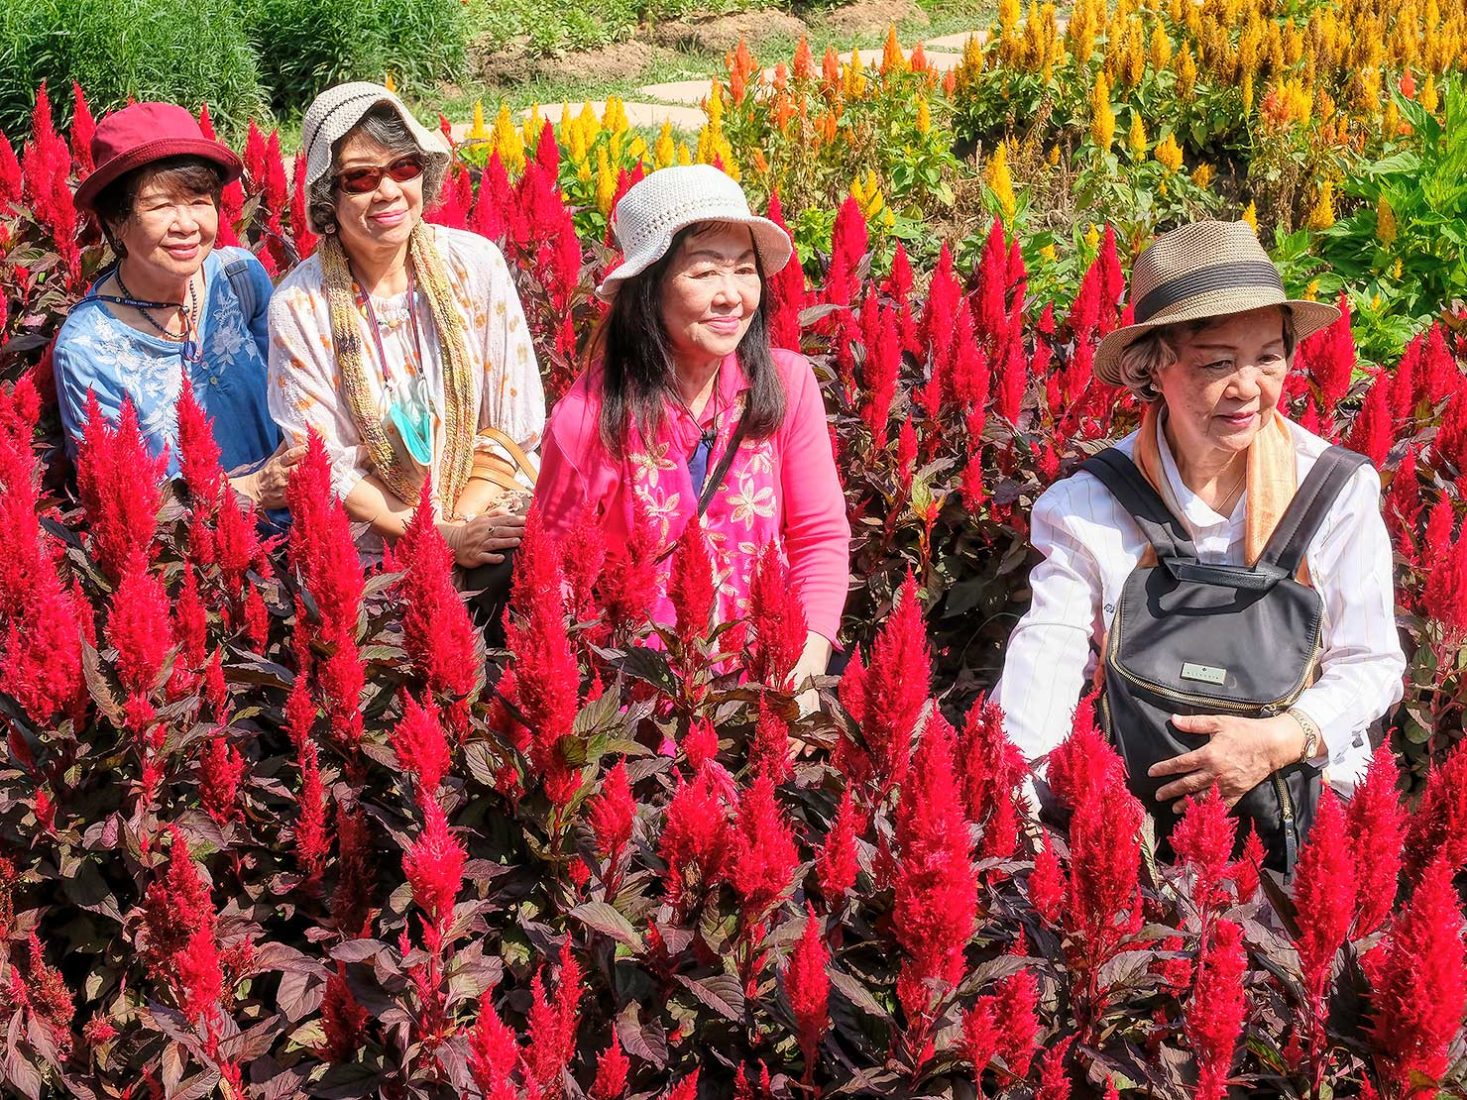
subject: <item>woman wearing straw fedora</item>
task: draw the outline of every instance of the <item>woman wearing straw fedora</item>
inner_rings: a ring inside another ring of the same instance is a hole
[[[1184,799],[1216,785],[1236,815],[1260,834],[1271,866],[1289,871],[1320,794],[1321,777],[1348,794],[1371,757],[1370,728],[1400,697],[1404,661],[1394,624],[1392,554],[1379,509],[1379,477],[1361,457],[1329,444],[1288,420],[1277,404],[1295,345],[1339,316],[1332,306],[1286,299],[1280,275],[1246,223],[1201,222],[1162,233],[1136,261],[1130,286],[1135,322],[1105,337],[1094,366],[1104,381],[1127,388],[1146,404],[1141,428],[1045,492],[1033,507],[1033,543],[1043,559],[1030,576],[1034,602],[1012,635],[996,697],[1005,710],[1008,734],[1031,761],[1040,761],[1068,733],[1076,700],[1093,675],[1100,684],[1100,719],[1126,762],[1131,789],[1153,812],[1162,847]]]
[[[766,328],[767,278],[792,260],[792,241],[776,224],[751,214],[740,185],[712,165],[665,167],[629,188],[614,212],[613,227],[624,258],[597,290],[611,306],[588,351],[588,368],[556,407],[545,443],[536,500],[549,530],[563,533],[589,507],[600,514],[609,541],[624,540],[638,522],[650,522],[666,547],[700,514],[719,579],[716,614],[724,622],[747,613],[749,585],[757,554],[771,541],[784,553],[804,608],[809,633],[795,679],[825,672],[840,621],[848,580],[849,525],[829,440],[821,392],[809,362],[797,353],[771,348]],[[654,621],[672,623],[666,560],[662,561]]]
[[[188,110],[172,104],[147,101],[111,113],[98,124],[91,146],[96,168],[79,186],[75,201],[97,218],[116,258],[69,315],[55,344],[54,365],[60,412],[69,450],[85,428],[91,398],[105,418],[116,420],[126,399],[133,404],[145,442],[156,455],[167,449],[169,475],[179,472],[176,408],[186,377],[200,406],[211,418],[221,461],[235,489],[266,508],[283,508],[286,477],[301,451],[278,449],[279,433],[268,412],[265,393],[267,347],[266,312],[273,286],[262,265],[244,248],[216,248],[221,188],[243,171],[239,158],[226,145],[206,138]]]
[[[323,235],[317,251],[282,282],[270,306],[270,410],[290,441],[303,443],[313,431],[321,438],[332,465],[334,489],[352,518],[370,527],[359,545],[369,553],[402,534],[429,478],[435,517],[459,564],[471,570],[499,564],[519,542],[524,522],[517,501],[528,494],[544,418],[543,392],[527,326],[506,264],[497,247],[481,236],[423,222],[423,212],[436,198],[451,156],[441,137],[425,129],[387,88],[372,83],[349,83],[319,94],[305,114],[302,135],[311,229]]]

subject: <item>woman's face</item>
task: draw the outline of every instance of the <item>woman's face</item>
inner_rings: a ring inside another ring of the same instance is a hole
[[[422,216],[424,176],[421,171],[414,178],[399,182],[384,171],[374,190],[358,194],[345,190],[338,179],[334,191],[339,238],[348,254],[384,251],[403,247]],[[383,169],[405,158],[402,154],[393,152],[363,133],[353,133],[344,140],[332,172],[338,176],[358,169],[371,168]]]
[[[218,234],[219,214],[212,195],[170,187],[155,179],[145,182],[137,191],[130,216],[112,231],[124,248],[129,267],[140,264],[151,268],[158,279],[187,281],[200,269]]]
[[[661,286],[661,317],[676,364],[720,360],[735,351],[747,331],[760,302],[761,288],[752,233],[746,225],[718,224],[685,237],[671,260]]]
[[[1266,307],[1223,318],[1200,330],[1172,337],[1178,360],[1157,372],[1156,384],[1166,405],[1169,429],[1185,464],[1225,452],[1229,455],[1244,451],[1275,411],[1288,368],[1281,307]]]

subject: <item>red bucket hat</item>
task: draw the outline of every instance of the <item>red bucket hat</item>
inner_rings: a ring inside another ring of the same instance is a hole
[[[131,105],[108,115],[96,126],[91,145],[95,169],[76,189],[75,202],[90,211],[98,194],[108,185],[127,172],[162,159],[178,156],[196,156],[210,161],[221,169],[226,183],[239,177],[243,170],[242,161],[227,145],[205,137],[197,121],[189,111],[175,104],[160,102],[145,102]]]

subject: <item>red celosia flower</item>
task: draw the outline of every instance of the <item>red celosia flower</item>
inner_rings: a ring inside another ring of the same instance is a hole
[[[288,545],[289,559],[316,603],[322,623],[332,625],[341,639],[354,640],[364,582],[362,569],[347,515],[334,497],[331,486],[331,466],[320,437],[313,431],[308,440],[306,454],[293,470],[285,492],[292,519]]]
[[[1330,326],[1308,337],[1301,342],[1296,352],[1296,366],[1310,375],[1318,387],[1321,404],[1324,412],[1330,412],[1349,389],[1358,358],[1351,329],[1351,313],[1347,296],[1342,293],[1337,303],[1342,316]]]
[[[852,799],[850,785],[843,787],[840,805],[826,837],[825,843],[816,856],[816,871],[827,906],[832,906],[855,884],[858,868],[856,837],[858,829],[857,812]]]
[[[1034,1053],[1038,1050],[1038,985],[1034,974],[1026,968],[1002,980],[993,999],[993,1008],[998,1034],[997,1051],[1013,1075],[1021,1079],[1027,1076]]]
[[[1442,495],[1429,516],[1421,558],[1431,563],[1422,592],[1422,605],[1428,616],[1441,623],[1445,630],[1448,649],[1456,646],[1467,633],[1467,539],[1459,532],[1454,534],[1453,510],[1450,497]]]
[[[404,714],[393,731],[392,745],[399,763],[403,770],[417,776],[419,802],[434,799],[441,781],[451,768],[451,754],[438,709],[431,699],[420,705],[408,692],[403,695]]]
[[[210,739],[201,754],[199,790],[202,805],[211,818],[221,826],[239,814],[238,799],[239,783],[246,769],[246,763],[240,752],[224,736],[216,735]]]
[[[444,812],[436,801],[428,800],[423,806],[425,823],[422,832],[403,856],[403,867],[411,887],[413,899],[425,912],[441,934],[451,919],[455,900],[462,883],[467,852],[450,830]]]
[[[58,969],[46,965],[43,949],[38,935],[33,930],[27,938],[28,962],[25,976],[28,1004],[37,1021],[43,1024],[61,1053],[65,1053],[71,1046],[71,1024],[75,1009],[72,995]]]
[[[1065,877],[1051,843],[1049,833],[1045,831],[1042,837],[1042,844],[1035,857],[1033,870],[1027,879],[1027,888],[1030,901],[1037,913],[1046,921],[1052,924],[1058,921],[1066,891]]]
[[[791,674],[803,651],[808,631],[803,605],[793,585],[789,568],[776,545],[770,541],[760,551],[750,583],[750,617],[754,633],[747,666],[751,677],[774,688],[785,689],[788,685]]]
[[[870,765],[885,791],[903,783],[910,761],[913,730],[928,695],[931,675],[929,649],[915,580],[910,570],[898,594],[893,612],[880,631],[871,651],[870,662],[851,691],[861,691],[859,722]]]
[[[145,697],[151,694],[163,669],[173,639],[167,594],[161,582],[148,571],[146,558],[142,549],[134,548],[122,568],[118,585],[113,595],[106,625],[106,639],[117,651],[117,670],[124,689],[131,695]]]
[[[1467,961],[1464,957],[1462,909],[1452,881],[1454,868],[1442,858],[1431,863],[1385,939],[1362,960],[1371,985],[1373,1054],[1385,1094],[1396,1099],[1432,1095],[1435,1089],[1419,1082],[1421,1077],[1434,1082],[1447,1070],[1449,1051],[1467,1007]]]
[[[1406,817],[1401,806],[1398,788],[1399,773],[1393,751],[1387,741],[1376,750],[1365,779],[1357,788],[1346,810],[1346,827],[1356,874],[1357,894],[1353,938],[1363,938],[1379,928],[1393,909],[1402,865],[1402,851],[1406,830]]]
[[[973,1066],[976,1084],[981,1085],[983,1073],[996,1052],[999,1038],[994,1017],[993,996],[983,996],[964,1014],[962,1047],[963,1055]]]
[[[152,978],[169,987],[195,1020],[217,1000],[222,986],[217,950],[212,948],[216,917],[207,887],[199,875],[181,831],[171,824],[168,828],[172,842],[166,870],[148,886],[143,902],[146,936],[144,952]]]
[[[469,1039],[469,1066],[475,1082],[487,1100],[518,1100],[518,1093],[513,1083],[512,1076],[519,1062],[519,1047],[514,1031],[501,1021],[492,1003],[492,990],[487,990],[481,995],[477,1021]]]
[[[1417,453],[1414,445],[1408,447],[1393,473],[1382,509],[1388,528],[1391,532],[1397,550],[1406,561],[1414,563],[1417,559],[1417,528],[1422,506],[1422,493],[1417,468]]]
[[[599,793],[589,800],[588,817],[596,842],[597,850],[613,868],[618,862],[631,838],[636,809],[624,759],[619,761],[606,774]]]
[[[1021,752],[1008,740],[1003,728],[1003,716],[998,706],[980,697],[969,710],[959,741],[958,755],[963,797],[968,819],[984,828],[979,854],[982,859],[1007,859],[1016,851],[1020,823],[1024,816],[1021,786],[1028,769]]]
[[[797,1039],[805,1062],[805,1081],[812,1081],[821,1039],[830,1025],[828,1004],[830,981],[826,970],[830,956],[820,922],[807,902],[805,928],[791,955],[785,977],[786,993],[795,1022]]]
[[[718,753],[718,734],[712,723],[706,719],[694,719],[683,738],[682,747],[689,766],[694,771],[701,769],[704,764],[715,760]]]
[[[805,301],[805,282],[803,270],[797,258],[777,273],[768,277],[768,303],[767,308],[770,346],[800,351],[801,326],[799,320],[799,312]],[[776,189],[771,191],[766,216],[777,225],[787,230],[778,193]]]
[[[1171,841],[1177,856],[1195,876],[1193,896],[1200,911],[1206,912],[1219,901],[1218,888],[1226,876],[1227,865],[1232,853],[1236,837],[1236,819],[1230,816],[1215,783],[1201,798],[1191,797],[1185,800],[1183,816],[1173,830]]]
[[[1454,872],[1467,865],[1467,742],[1459,741],[1429,773],[1425,789],[1414,813],[1410,815],[1405,850],[1406,871],[1416,878],[1436,859],[1443,858]]]
[[[309,226],[305,181],[305,163],[297,158],[295,164],[290,202],[290,227],[297,256],[303,260],[311,255],[315,250],[318,239]]]
[[[790,756],[790,741],[788,724],[765,695],[761,695],[758,709],[754,735],[748,750],[750,772],[768,776],[777,783],[787,779],[793,772]]]
[[[894,310],[880,306],[876,293],[867,293],[860,312],[861,339],[865,350],[865,360],[862,373],[864,400],[860,415],[873,436],[872,446],[879,450],[885,447],[888,439],[890,413],[902,364],[902,350]]]
[[[16,202],[21,197],[22,187],[22,170],[13,147],[3,134],[0,134],[0,208]]]
[[[729,839],[729,880],[740,902],[740,920],[747,926],[761,922],[768,910],[777,904],[791,886],[799,860],[791,829],[777,801],[772,780],[767,775],[760,775],[740,797],[736,822]]]
[[[1193,970],[1191,959],[1182,953],[1186,944],[1181,936],[1165,936],[1157,944],[1158,956],[1149,964],[1148,971],[1161,979],[1164,987],[1178,993],[1186,990],[1191,983]],[[1175,953],[1180,957],[1166,958],[1160,957],[1161,952]]]
[[[130,399],[124,399],[116,428],[105,421],[93,395],[88,395],[88,420],[77,450],[77,487],[87,514],[91,542],[103,570],[112,578],[118,578],[131,551],[140,550],[150,558],[160,500],[158,482],[164,468],[163,460],[150,455],[139,430],[136,412]]]
[[[658,852],[666,865],[665,880],[669,900],[675,905],[681,905],[688,890],[699,892],[724,878],[728,853],[730,828],[727,808],[719,796],[717,783],[709,767],[699,770],[690,783],[680,781],[667,805]]]
[[[1300,930],[1296,942],[1304,986],[1317,1019],[1322,1023],[1326,1010],[1324,995],[1334,957],[1345,940],[1355,911],[1356,897],[1355,867],[1345,829],[1344,813],[1335,792],[1326,784],[1307,840],[1300,853],[1294,877],[1296,921]]]
[[[609,547],[596,587],[595,592],[612,628],[622,639],[645,626],[657,587],[656,559],[660,551],[659,536],[640,501],[633,501],[633,520],[625,545]]]
[[[1253,899],[1259,884],[1259,875],[1265,856],[1264,850],[1254,825],[1250,822],[1249,831],[1244,843],[1240,857],[1229,866],[1228,876],[1233,880],[1239,902],[1248,903]]]
[[[583,992],[581,985],[581,972],[568,940],[563,943],[560,958],[560,971],[553,1000],[546,996],[541,974],[537,973],[531,982],[532,1002],[528,1023],[529,1044],[525,1057],[529,1082],[536,1084],[545,1097],[560,1097],[564,1072],[576,1049],[576,1033],[579,1021],[578,1005]]]
[[[83,1027],[83,1037],[89,1045],[96,1046],[108,1042],[118,1034],[117,1028],[105,1017],[97,1012]]]
[[[322,874],[329,851],[330,841],[325,793],[320,773],[317,747],[313,739],[307,737],[299,744],[299,765],[301,773],[301,790],[298,798],[294,842],[296,858],[303,871],[305,889],[314,889]]]
[[[921,738],[911,775],[904,783],[897,809],[896,834],[899,859],[894,882],[893,922],[896,939],[905,951],[896,989],[908,1021],[908,1039],[917,1055],[924,1056],[937,995],[931,982],[954,988],[962,975],[964,951],[976,920],[976,875],[971,864],[966,825],[954,774],[951,726],[935,711],[929,718]]]
[[[691,1073],[679,1080],[667,1093],[664,1100],[697,1100],[699,1069],[695,1067]]]
[[[394,549],[403,572],[400,589],[403,599],[402,624],[405,650],[431,693],[462,699],[472,696],[478,685],[482,662],[477,644],[478,637],[463,600],[452,581],[453,556],[433,520],[430,480],[425,479],[413,518]]]
[[[179,448],[180,472],[196,507],[211,511],[218,501],[223,475],[219,465],[220,451],[213,434],[212,423],[195,399],[191,380],[185,375],[177,406],[177,435]]]
[[[688,520],[673,555],[667,593],[675,610],[677,635],[686,648],[707,635],[715,602],[715,590],[711,554],[699,520],[695,517]]]
[[[1194,986],[1185,1011],[1185,1032],[1198,1064],[1199,1078],[1196,1094],[1198,1100],[1222,1100],[1226,1096],[1229,1072],[1246,1013],[1245,979],[1247,962],[1240,926],[1229,920],[1219,920],[1213,924],[1210,938],[1199,953]]]
[[[1366,455],[1378,467],[1384,466],[1393,441],[1389,392],[1392,382],[1389,372],[1381,371],[1369,388],[1347,440],[1347,445],[1353,450]]]
[[[611,1043],[598,1058],[595,1077],[590,1092],[591,1100],[618,1100],[625,1095],[627,1079],[630,1063],[613,1029]]]
[[[1066,1065],[1069,1051],[1075,1040],[1076,1035],[1070,1035],[1048,1049],[1041,1058],[1039,1085],[1035,1093],[1035,1100],[1069,1100],[1072,1090],[1069,1074]]]
[[[201,668],[207,659],[207,613],[199,593],[196,570],[185,568],[183,572],[183,579],[179,594],[174,604],[174,627],[181,646],[180,660],[191,669]]]
[[[579,621],[594,619],[599,615],[594,596],[596,582],[602,571],[608,553],[603,525],[595,510],[589,504],[582,508],[575,521],[567,531],[562,546],[562,569],[570,594],[570,606],[573,617]]]
[[[869,237],[866,219],[854,197],[848,196],[837,211],[833,229],[831,257],[824,290],[824,300],[831,304],[848,305],[853,302],[859,287],[858,269],[868,249]]]
[[[356,1000],[346,979],[346,965],[338,960],[334,973],[329,976],[321,1008],[321,1020],[326,1043],[317,1051],[327,1062],[346,1062],[359,1050],[365,1037],[365,1026],[370,1015]]]

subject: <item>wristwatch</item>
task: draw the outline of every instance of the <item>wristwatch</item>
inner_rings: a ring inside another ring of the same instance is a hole
[[[1295,707],[1285,712],[1298,723],[1305,735],[1304,745],[1296,762],[1301,764],[1306,763],[1315,756],[1322,739],[1321,733],[1317,724],[1306,714]]]

